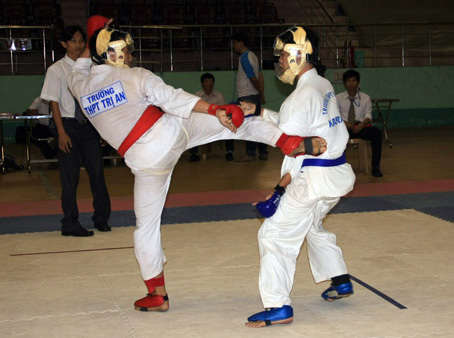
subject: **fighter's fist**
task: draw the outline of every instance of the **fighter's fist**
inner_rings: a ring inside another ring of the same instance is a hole
[[[277,186],[277,188],[269,199],[260,202],[256,204],[256,208],[260,215],[265,218],[269,218],[269,217],[273,216],[277,209],[282,195],[284,194],[285,190],[284,188]]]
[[[231,120],[233,125],[238,128],[243,124],[244,120],[244,114],[242,109],[236,105],[219,105],[211,104],[208,109],[208,113],[212,115],[217,116],[216,113],[218,110],[225,110],[226,114],[227,117]]]
[[[239,106],[235,105],[222,105],[218,107],[220,108],[218,109],[224,109],[226,112],[227,117],[229,117],[232,121],[233,125],[237,127],[238,128],[243,124],[244,120],[244,115],[243,111]]]

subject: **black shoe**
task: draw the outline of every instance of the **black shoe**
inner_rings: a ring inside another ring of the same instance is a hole
[[[225,156],[226,161],[233,161],[233,153],[229,152],[227,152]]]
[[[94,232],[86,229],[82,227],[81,227],[71,231],[66,231],[62,230],[62,235],[65,236],[84,237],[89,237],[94,235]]]
[[[98,231],[103,232],[107,232],[111,231],[111,227],[107,224],[95,224],[94,226]]]
[[[372,176],[377,177],[383,177],[383,176],[382,172],[381,172],[379,167],[373,167],[372,170]]]
[[[198,154],[191,154],[190,159],[189,157],[189,162],[195,162],[200,161],[200,158]]]

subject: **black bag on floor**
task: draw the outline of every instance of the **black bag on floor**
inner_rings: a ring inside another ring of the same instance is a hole
[[[20,166],[15,162],[15,158],[12,157],[8,155],[5,155],[4,158],[4,163],[1,165],[3,166],[2,170],[5,174],[8,170],[16,171],[19,171],[24,169],[24,166]]]

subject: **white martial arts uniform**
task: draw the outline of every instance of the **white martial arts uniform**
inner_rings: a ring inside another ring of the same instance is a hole
[[[183,152],[192,147],[224,139],[243,139],[265,143],[274,146],[282,133],[275,124],[258,117],[248,117],[235,134],[220,124],[216,117],[190,111],[201,98],[165,84],[160,77],[143,68],[117,68],[107,65],[93,66],[90,71],[91,60],[82,58],[77,60],[70,81],[70,88],[80,102],[84,112],[101,135],[113,148],[117,149],[149,105],[159,106],[165,113],[160,119],[133,144],[125,154],[125,161],[135,175],[134,198],[134,207],[136,218],[136,230],[134,235],[135,251],[144,281],[153,278],[162,271],[166,259],[162,249],[160,233],[161,216],[171,179],[171,174],[175,165]]]
[[[306,238],[311,269],[316,283],[348,273],[344,262],[341,250],[336,244],[336,236],[322,227],[322,221],[332,207],[336,205],[340,197],[348,193],[353,187],[355,176],[349,164],[329,167],[308,166],[301,169],[303,160],[314,156],[305,155],[295,158],[286,156],[282,164],[281,175],[290,173],[292,179],[286,190],[274,215],[270,218],[266,219],[259,231],[260,266],[259,287],[264,308],[280,307],[290,304],[290,294],[293,284],[297,258],[304,240]],[[279,124],[280,129],[289,135],[310,136],[318,136],[327,140],[327,151],[316,158],[323,159],[336,159],[342,156],[349,137],[345,125],[340,117],[333,88],[327,80],[319,76],[314,68],[304,73],[299,80],[295,89],[282,105],[279,114],[265,109],[263,117]]]

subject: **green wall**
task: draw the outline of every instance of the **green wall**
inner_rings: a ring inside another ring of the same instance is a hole
[[[373,98],[395,98],[401,101],[393,103],[388,123],[389,129],[449,125],[454,125],[454,85],[452,81],[454,77],[454,67],[449,65],[444,67],[417,67],[395,68],[369,68],[359,69],[361,76],[361,90],[368,94]],[[278,111],[283,100],[293,90],[293,86],[283,84],[277,78],[274,71],[268,69],[264,72],[265,82],[265,92],[266,102],[265,107]],[[161,76],[169,84],[193,92],[200,90],[200,72],[188,72],[183,73],[166,73]],[[230,71],[212,72],[216,79],[216,88],[223,93],[227,101],[235,100],[235,72]],[[343,91],[342,75],[346,69],[327,70],[325,75],[328,80],[332,82],[336,92]]]
[[[361,90],[375,98],[397,98],[401,101],[393,104],[388,126],[390,129],[448,125],[454,125],[454,85],[452,81],[454,77],[454,66],[445,66],[443,67],[411,67],[389,68],[361,68]],[[0,76],[0,97],[2,104],[0,111],[5,112],[21,113],[26,110],[35,97],[39,95],[44,76]],[[277,79],[273,70],[264,70],[266,103],[265,107],[275,110],[279,110],[280,105],[293,88],[292,86],[283,84]],[[180,87],[189,92],[195,92],[201,89],[200,84],[200,76],[203,72],[170,72],[161,74],[165,82],[176,87]],[[223,93],[227,102],[231,102],[236,98],[235,91],[235,71],[213,71],[216,81],[215,88]],[[342,75],[345,69],[336,69],[326,71],[326,78],[332,82],[336,92],[343,91]],[[4,126],[5,142],[13,142],[15,129],[17,122],[6,122]]]
[[[399,98],[399,102],[393,104],[389,120],[389,128],[404,128],[449,125],[454,125],[454,85],[452,81],[454,70],[453,65],[443,67],[368,68],[359,69],[361,76],[361,90],[374,98]],[[332,82],[337,93],[343,90],[343,82],[333,81],[343,74],[343,70],[329,70],[326,77]]]

